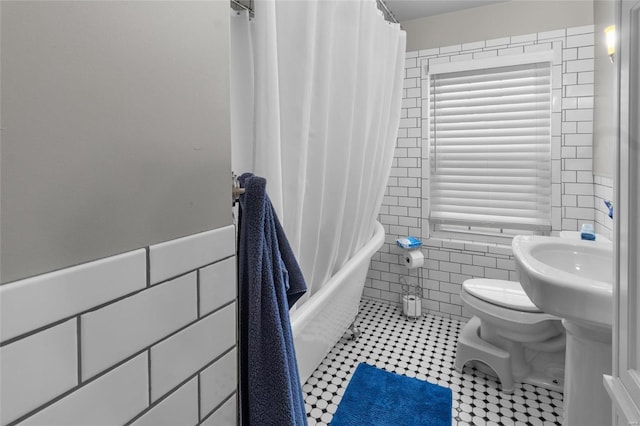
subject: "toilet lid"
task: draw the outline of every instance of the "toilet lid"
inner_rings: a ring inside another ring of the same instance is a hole
[[[464,281],[463,286],[464,290],[470,294],[482,300],[496,305],[515,310],[530,312],[542,312],[529,298],[524,291],[520,283],[511,281],[491,279],[472,279]]]

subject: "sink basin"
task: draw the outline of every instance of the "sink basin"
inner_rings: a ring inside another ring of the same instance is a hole
[[[543,311],[574,322],[603,327],[611,327],[613,316],[612,281],[612,244],[608,242],[588,241],[539,236],[516,236],[513,240],[512,247],[523,288],[534,304]]]

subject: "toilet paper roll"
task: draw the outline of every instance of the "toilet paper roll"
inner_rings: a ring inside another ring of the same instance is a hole
[[[416,318],[421,316],[421,298],[417,296],[413,295],[404,295],[402,299],[403,299],[403,314],[410,318]]]
[[[419,250],[410,251],[405,253],[404,258],[406,268],[413,269],[418,268],[423,266],[424,262],[424,257],[423,253]]]

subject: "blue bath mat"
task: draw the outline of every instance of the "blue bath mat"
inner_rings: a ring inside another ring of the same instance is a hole
[[[425,381],[388,372],[361,362],[356,369],[333,418],[330,426],[361,426],[365,425],[382,426],[451,426],[452,420],[452,393],[450,389],[429,383]]]

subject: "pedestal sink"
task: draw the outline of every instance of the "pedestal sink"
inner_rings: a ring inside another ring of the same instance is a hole
[[[522,287],[534,304],[543,311],[560,317],[567,332],[567,341],[565,367],[564,426],[603,426],[611,423],[611,403],[602,383],[602,375],[611,373],[611,328],[613,317],[612,278],[612,244],[608,242],[573,240],[539,236],[518,236],[513,239],[512,247]]]

